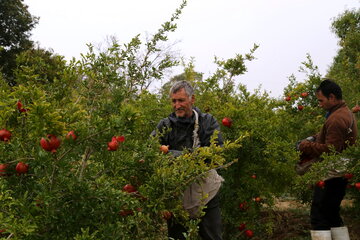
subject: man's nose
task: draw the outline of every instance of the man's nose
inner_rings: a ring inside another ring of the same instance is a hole
[[[180,105],[178,101],[174,101],[176,102],[173,102],[173,107],[177,109],[178,107],[179,109]]]

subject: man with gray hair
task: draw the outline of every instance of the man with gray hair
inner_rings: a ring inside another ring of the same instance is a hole
[[[214,117],[207,113],[203,113],[197,108],[193,106],[195,102],[195,97],[193,87],[186,81],[179,81],[174,83],[170,90],[170,97],[174,112],[170,114],[167,118],[162,119],[157,126],[157,130],[151,132],[154,137],[158,131],[163,134],[160,137],[160,143],[169,147],[169,154],[175,157],[180,156],[185,149],[192,149],[200,147],[210,146],[210,140],[215,130],[219,131],[217,138],[217,144],[222,146],[223,142],[219,125]],[[201,219],[199,226],[199,234],[203,240],[221,240],[221,217],[218,194],[223,178],[217,174],[215,169],[209,171],[205,178],[191,184],[185,191],[183,197],[183,208],[189,212],[191,218],[197,218],[199,210],[202,204],[206,204],[204,210],[205,214]],[[187,232],[186,228],[180,224],[173,217],[168,222],[168,237],[175,239],[185,239],[183,233]],[[209,196],[203,200],[203,196]]]

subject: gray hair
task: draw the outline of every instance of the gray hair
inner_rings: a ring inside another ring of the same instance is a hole
[[[189,97],[190,99],[193,96],[194,92],[194,90],[190,83],[186,81],[178,81],[174,83],[170,89],[170,96],[175,93],[181,90],[182,89],[184,89],[186,93]]]

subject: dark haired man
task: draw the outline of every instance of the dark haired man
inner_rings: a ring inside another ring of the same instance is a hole
[[[342,90],[335,82],[329,79],[324,79],[316,90],[316,96],[320,107],[327,110],[326,120],[320,132],[314,137],[316,141],[311,141],[305,140],[300,143],[299,148],[301,152],[314,158],[318,158],[323,153],[329,153],[333,147],[338,152],[343,151],[347,146],[355,143],[358,131],[356,122],[353,114],[342,99]],[[349,240],[348,229],[343,226],[343,222],[339,213],[340,209],[340,204],[345,194],[347,180],[336,170],[330,171],[324,187],[316,186],[314,190],[311,208],[311,224],[312,228],[311,233],[312,239],[325,240]]]
[[[164,134],[160,138],[160,143],[169,147],[169,152],[172,156],[176,157],[180,156],[185,149],[193,149],[210,145],[210,140],[215,131],[220,129],[219,125],[214,117],[207,113],[203,113],[197,108],[193,106],[195,102],[195,97],[193,87],[186,81],[179,81],[174,83],[170,90],[170,97],[174,112],[170,114],[167,118],[162,119],[157,126],[157,130],[151,134],[155,136],[158,131]],[[185,190],[183,198],[183,206],[189,213],[191,218],[197,218],[199,208],[205,203],[206,205],[204,210],[205,214],[201,219],[199,226],[199,235],[204,240],[221,240],[221,218],[218,192],[220,188],[223,178],[217,174],[215,169],[209,171],[206,177],[200,181],[192,184]],[[173,239],[185,239],[184,234],[186,231],[185,227],[172,218],[168,222],[168,235]],[[217,137],[217,144],[222,145],[223,141],[220,132]],[[207,195],[207,199],[201,200],[203,194]]]

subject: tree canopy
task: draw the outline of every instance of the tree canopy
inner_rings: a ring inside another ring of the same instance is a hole
[[[347,94],[346,98],[351,102],[357,100],[360,87],[359,78],[360,80],[360,9],[356,10],[346,11],[333,21],[332,26],[333,31],[339,39],[340,48],[337,54],[334,58],[333,63],[330,68],[328,75],[333,78],[340,83],[343,87],[343,91]]]
[[[5,78],[10,84],[13,83],[13,71],[16,65],[16,55],[21,52],[25,50],[30,49],[33,45],[33,43],[30,39],[31,31],[35,26],[38,22],[38,18],[30,14],[28,10],[28,6],[23,3],[23,0],[1,0],[0,3],[0,67],[3,74]]]

